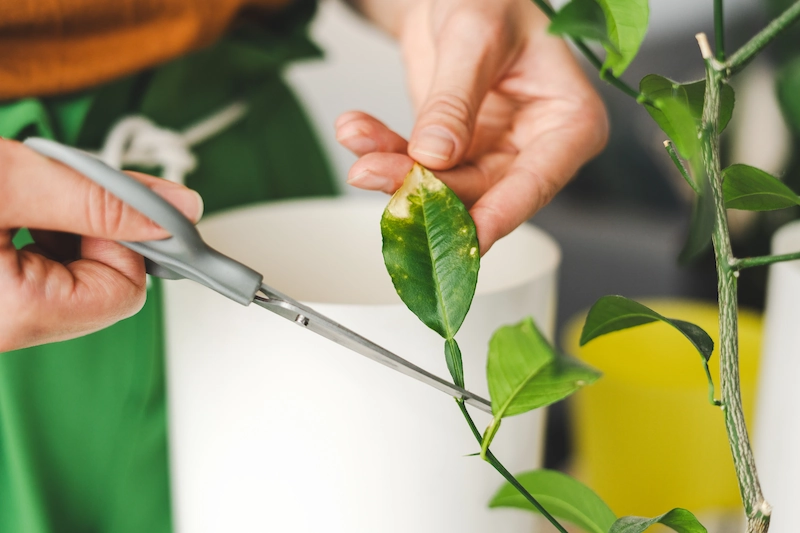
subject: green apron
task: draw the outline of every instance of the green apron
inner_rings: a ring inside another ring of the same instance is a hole
[[[155,282],[148,293],[148,302],[140,313],[101,332],[66,342],[0,354],[0,533],[165,533],[171,531],[166,420],[164,360],[160,283]],[[292,59],[320,54],[307,38],[304,27],[314,10],[313,2],[299,2],[282,15],[255,26],[240,26],[217,45],[152,70],[76,96],[0,103],[0,135],[11,139],[42,134],[83,148],[99,148],[110,126],[125,114],[142,114],[163,127],[180,130],[239,99],[248,103],[248,113],[242,120],[194,149],[199,168],[187,177],[187,185],[203,195],[207,213],[262,200],[335,193],[330,171],[304,113],[280,76],[281,66]]]

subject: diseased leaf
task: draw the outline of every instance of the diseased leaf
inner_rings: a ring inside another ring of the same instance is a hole
[[[658,321],[664,322],[672,326],[682,333],[694,346],[707,362],[714,350],[714,343],[710,336],[700,327],[687,322],[667,318],[646,306],[633,300],[617,295],[603,296],[592,306],[585,321],[580,340],[581,346],[598,337],[612,332]]]
[[[460,327],[471,304],[477,281],[480,259],[475,225],[467,210],[455,194],[431,173],[416,163],[407,176],[403,185],[393,196],[384,212],[381,222],[384,260],[397,292],[406,305],[429,327],[446,339],[452,339]]]
[[[607,55],[602,70],[611,70],[615,76],[620,76],[627,68],[638,52],[647,30],[649,15],[649,6],[647,0],[597,0],[606,17],[608,38],[614,46],[606,48]]]
[[[755,211],[766,211],[786,208],[800,205],[800,197],[781,181],[768,173],[757,168],[742,164],[735,164],[723,169],[723,191],[726,208]]]
[[[610,41],[607,31],[607,24],[603,10],[595,0],[572,0],[560,9],[550,23],[549,32],[556,35],[569,36],[574,38],[598,41],[605,46],[614,48],[614,44]]]
[[[664,514],[654,518],[647,518],[632,516],[628,516],[620,518],[614,523],[608,531],[608,533],[640,533],[646,530],[654,524],[659,523],[672,529],[678,533],[707,533],[707,529],[702,525],[692,513],[687,510],[679,508],[676,508]]]
[[[457,196],[430,172],[416,163],[405,179],[403,186],[394,194],[383,214],[381,222],[384,261],[397,293],[406,305],[424,323],[445,338],[445,355],[448,368],[456,385],[464,387],[464,380],[460,349],[454,339],[469,309],[474,295],[480,263],[480,257],[475,225],[467,210]]]
[[[576,480],[560,472],[542,469],[518,474],[516,478],[543,506],[547,511],[556,517],[570,522],[590,533],[607,533],[617,517],[601,498],[588,487]],[[536,508],[511,484],[505,483],[488,504],[492,508],[515,508],[537,512]]]
[[[516,325],[502,327],[495,332],[490,342],[487,366],[487,376],[492,404],[493,416],[497,419],[522,413],[558,401],[584,385],[594,381],[599,377],[599,373],[580,362],[557,353],[536,327],[532,319],[528,317]]]

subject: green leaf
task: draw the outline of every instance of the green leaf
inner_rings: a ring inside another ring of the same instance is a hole
[[[697,132],[698,125],[691,111],[685,89],[677,83],[657,75],[648,75],[640,81],[640,90],[644,96],[648,98],[652,104],[645,104],[645,109],[673,142],[679,154],[686,159],[690,159],[700,152],[700,144]]]
[[[688,322],[667,318],[642,304],[621,296],[612,295],[602,297],[592,306],[585,321],[580,340],[581,346],[598,337],[612,332],[658,321],[665,322],[680,331],[693,345],[706,361],[710,358],[714,348],[714,343],[710,336],[700,327]]]
[[[595,0],[572,0],[560,9],[550,23],[549,32],[556,35],[564,35],[579,39],[593,40],[600,42],[605,46],[614,47],[608,36],[606,19],[603,10]]]
[[[460,327],[471,304],[475,289],[480,261],[475,225],[467,210],[457,196],[430,172],[416,163],[407,176],[403,185],[392,197],[381,219],[384,261],[397,292],[407,307],[419,317],[422,322],[446,339],[452,339]]]
[[[708,365],[708,361],[713,353],[714,345],[713,339],[700,327],[692,323],[676,319],[667,318],[642,304],[618,295],[603,296],[594,304],[587,315],[581,335],[580,342],[581,346],[600,336],[613,332],[658,321],[662,321],[681,332],[692,344],[701,356],[703,366],[708,385],[708,396],[710,404],[718,406],[720,402],[714,399],[714,386]]]
[[[705,79],[685,84],[681,84],[665,77],[653,73],[644,77],[640,82],[640,91],[651,101],[662,99],[676,99],[687,106],[691,115],[695,121],[696,126],[700,127],[705,93]],[[735,102],[735,94],[733,89],[730,85],[724,84],[720,94],[720,111],[718,127],[718,133],[723,132],[732,117]],[[669,134],[660,121],[653,114],[652,106],[646,106],[647,110],[665,132]]]
[[[701,80],[683,85],[682,86],[686,93],[690,110],[699,125],[701,123],[705,92],[705,80]],[[720,107],[718,127],[718,134],[724,131],[732,117],[735,104],[735,93],[732,87],[727,84],[723,84],[720,94]]]
[[[600,497],[589,488],[576,480],[562,473],[550,470],[537,470],[516,475],[517,479],[543,506],[547,511],[556,517],[570,522],[591,533],[607,533],[617,517]],[[506,482],[488,504],[492,508],[516,508],[536,512],[535,507],[512,485]]]
[[[666,513],[654,518],[647,518],[632,516],[622,517],[615,522],[608,531],[608,533],[641,533],[653,525],[659,523],[672,529],[678,533],[707,533],[707,529],[702,525],[692,513],[685,509],[677,508]]]
[[[696,196],[693,206],[688,237],[679,255],[678,262],[683,265],[689,264],[703,254],[711,244],[711,239],[715,223],[715,212],[713,198],[710,192],[706,176],[703,171],[695,171],[695,174],[700,176],[700,193]],[[697,158],[695,158],[693,168],[697,168]]]
[[[614,47],[606,47],[607,55],[601,71],[611,70],[615,76],[620,76],[627,68],[638,52],[647,30],[649,15],[649,6],[647,0],[597,0],[606,17],[608,37]]]
[[[723,170],[723,191],[726,208],[755,211],[764,211],[780,209],[800,205],[800,197],[781,181],[768,173],[754,167],[742,164],[734,164]]]
[[[576,360],[557,353],[538,330],[529,316],[516,325],[502,327],[496,331],[490,341],[487,369],[487,376],[494,418],[498,420],[508,416],[520,414],[555,402],[567,396],[579,388],[598,379],[600,374],[595,370]]]
[[[785,117],[788,123],[794,128],[796,132],[800,132],[800,58],[797,58],[782,68],[779,72],[777,78],[778,97]]]

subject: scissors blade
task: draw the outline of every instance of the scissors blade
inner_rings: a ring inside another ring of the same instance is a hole
[[[485,399],[430,373],[310,308],[271,288],[262,284],[260,291],[264,296],[256,295],[254,303],[336,343],[456,398],[461,398],[466,403],[491,414],[491,403]]]

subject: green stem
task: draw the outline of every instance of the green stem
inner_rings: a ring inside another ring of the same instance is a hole
[[[719,61],[725,61],[724,38],[724,28],[723,5],[723,0],[714,0],[714,27],[715,37],[716,59]]]
[[[712,240],[714,248],[718,280],[720,377],[722,405],[727,433],[746,516],[748,533],[763,533],[768,531],[771,508],[764,499],[761,489],[744,417],[739,375],[737,279],[736,272],[731,266],[735,261],[732,250],[723,195],[723,183],[719,152],[718,122],[719,118],[720,96],[724,75],[711,57],[706,57],[706,89],[703,109],[701,131],[702,154],[715,209],[715,222]]]
[[[731,265],[734,270],[741,270],[746,268],[769,265],[775,263],[795,260],[800,259],[800,252],[797,252],[788,254],[765,256],[735,259]]]
[[[691,177],[679,157],[671,141],[665,141],[664,145],[672,161],[681,174],[684,179],[697,194],[702,194],[701,190]]]
[[[800,0],[796,0],[795,2],[761,31],[752,38],[730,57],[725,65],[728,76],[738,72],[752,60],[756,55],[782,32],[790,26],[800,18]]]
[[[641,93],[609,72],[602,69],[603,63],[593,51],[580,39],[570,37],[570,39],[586,58],[600,73],[600,78],[619,89],[626,94],[637,100],[640,103],[644,103],[648,100]],[[547,17],[552,20],[557,12],[544,0],[532,0]]]
[[[533,505],[560,533],[568,533],[566,529],[537,501],[500,462],[488,448],[486,451],[486,461],[493,467]],[[456,399],[460,409],[478,443],[482,442],[482,436],[471,417],[463,400]]]

